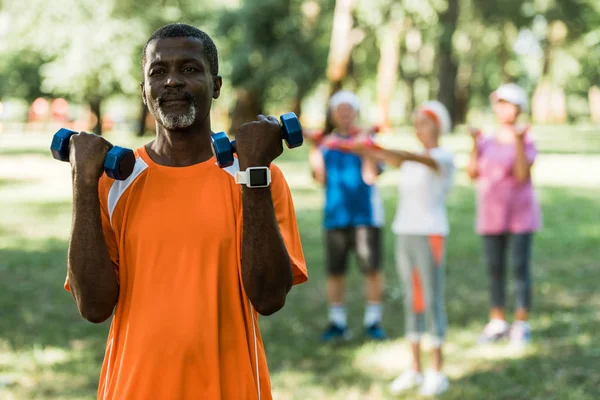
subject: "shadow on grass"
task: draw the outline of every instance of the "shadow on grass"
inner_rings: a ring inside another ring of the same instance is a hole
[[[74,340],[86,340],[93,339],[97,344],[103,343],[106,337],[107,324],[98,326],[83,321],[70,294],[63,289],[66,272],[67,241],[52,239],[39,243],[32,243],[24,241],[17,247],[0,249],[0,290],[3,310],[7,310],[0,319],[0,330],[3,339],[16,351],[34,346],[48,346],[69,348]],[[104,343],[100,348],[104,349]]]
[[[600,213],[599,190],[543,188],[539,191],[546,227],[536,236],[534,254],[534,334],[540,350],[528,358],[481,364],[477,371],[453,383],[452,398],[596,398],[600,397],[598,376],[590,373],[593,365],[600,365],[597,350],[600,346],[595,334],[598,307],[597,283],[600,279],[597,217]],[[63,396],[79,393],[93,394],[99,373],[109,324],[95,325],[86,322],[79,316],[72,298],[62,287],[66,271],[67,241],[61,240],[35,241],[24,239],[14,246],[0,249],[0,297],[3,313],[0,322],[1,338],[15,354],[36,348],[57,347],[69,352],[72,359],[47,367],[56,373],[83,380],[75,393],[67,387],[40,386],[40,391],[47,390]],[[310,371],[312,385],[330,388],[353,386],[365,391],[373,385],[373,377],[356,368],[357,351],[363,348],[361,325],[364,306],[363,283],[353,259],[348,277],[347,298],[349,322],[356,339],[344,346],[324,346],[317,340],[326,323],[325,274],[323,263],[323,233],[320,209],[306,207],[297,213],[310,278],[308,282],[292,289],[284,309],[270,318],[261,318],[260,323],[271,371]],[[456,187],[449,201],[451,232],[448,243],[447,274],[447,303],[451,329],[480,329],[487,315],[487,275],[481,259],[481,243],[473,232],[474,214],[473,191],[471,187]],[[384,233],[385,309],[384,326],[392,340],[403,335],[402,289],[395,271],[393,255],[394,238],[389,230],[396,204],[396,188],[386,186],[382,191],[388,224]],[[41,221],[52,221],[52,215],[67,213],[68,203],[58,202],[40,206],[32,205],[31,212]],[[312,189],[294,190],[295,195],[308,196],[317,194]],[[583,397],[568,397],[571,390]],[[559,385],[564,392],[552,392]]]
[[[575,344],[569,344],[541,350],[535,354],[517,359],[495,361],[479,368],[474,372],[452,382],[451,390],[442,399],[537,399],[541,400],[552,399],[565,399],[590,400],[597,399],[600,394],[600,376],[597,372],[597,367],[600,363],[600,353],[589,346],[583,346]]]
[[[0,156],[18,156],[31,155],[42,156],[46,158],[52,157],[51,153],[49,149],[41,148],[5,148],[0,150]]]
[[[17,179],[9,179],[1,178],[0,181],[0,188],[2,188],[18,186],[26,184],[23,180]]]
[[[597,262],[600,231],[597,227],[597,217],[600,213],[599,191],[545,187],[538,189],[546,226],[536,235],[533,258],[534,296],[533,323],[550,319],[543,328],[534,330],[535,337],[545,345],[551,345],[555,338],[572,334],[573,321],[594,321],[594,313],[599,305],[587,309],[579,305],[594,298],[600,276]],[[359,340],[342,347],[333,347],[321,344],[317,338],[326,324],[327,308],[325,297],[325,284],[323,232],[321,225],[321,210],[304,209],[298,216],[310,278],[308,282],[292,289],[284,309],[272,317],[261,318],[261,330],[264,339],[271,371],[275,372],[292,368],[312,369],[313,384],[327,387],[356,386],[366,389],[372,382],[372,377],[367,376],[352,366],[356,350],[363,344]],[[488,291],[487,274],[482,258],[480,239],[474,234],[474,193],[472,187],[456,187],[449,200],[449,211],[451,231],[448,242],[447,269],[447,300],[450,328],[481,329],[487,318]],[[393,255],[393,236],[389,230],[395,207],[395,188],[386,187],[382,191],[385,205],[386,219],[384,268],[386,277],[384,325],[390,337],[396,339],[403,335],[402,289],[395,271]],[[350,269],[347,285],[347,306],[350,326],[360,338],[364,301],[362,280],[354,262]],[[529,398],[511,396],[512,368],[528,375],[525,379],[533,382],[540,379],[526,371],[538,371],[531,366],[542,361],[544,356],[530,359],[498,362],[498,368],[510,371],[501,380],[504,384],[494,388],[500,398]],[[565,342],[563,351],[556,356],[552,351],[546,365],[562,369],[563,374],[575,374],[580,365],[577,355],[581,350],[579,345]],[[478,385],[479,379],[477,374],[464,381],[466,393],[475,396],[462,398],[486,398],[487,389]],[[507,298],[512,300],[512,273],[508,270],[509,284]],[[598,355],[590,356],[582,363],[596,362]],[[538,386],[533,393],[542,396],[546,392]],[[594,332],[590,322],[585,330],[590,336]],[[463,384],[462,380],[455,385],[461,394]],[[566,318],[565,324],[559,320],[553,318]],[[495,369],[482,374],[494,374]],[[577,383],[566,380],[565,385]],[[600,342],[596,339],[596,346],[600,347]]]

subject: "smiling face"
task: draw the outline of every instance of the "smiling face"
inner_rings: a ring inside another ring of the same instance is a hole
[[[518,118],[520,110],[518,106],[507,101],[503,100],[496,100],[493,104],[493,110],[498,120],[501,124],[514,125]]]
[[[184,130],[194,125],[201,125],[209,116],[212,100],[218,98],[222,82],[221,77],[211,75],[209,63],[203,48],[203,43],[195,37],[170,37],[152,40],[147,46],[145,56],[144,73],[144,81],[142,85],[142,94],[144,102],[158,123],[168,130]]]
[[[430,148],[437,147],[439,136],[440,131],[437,123],[434,117],[423,112],[418,112],[415,117],[414,121],[415,133],[418,139],[422,145],[426,148]]]
[[[333,110],[332,114],[332,118],[336,128],[343,132],[348,132],[353,126],[358,115],[357,112],[352,105],[346,103],[342,103]]]

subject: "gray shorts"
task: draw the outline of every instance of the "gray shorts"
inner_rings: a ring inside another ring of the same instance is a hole
[[[350,227],[338,229],[331,229],[326,231],[327,251],[327,270],[329,275],[341,275],[345,273],[347,268],[348,255],[352,249],[356,252],[359,264],[362,272],[367,273],[378,271],[380,267],[382,240],[382,233],[380,227],[360,226],[358,227]]]

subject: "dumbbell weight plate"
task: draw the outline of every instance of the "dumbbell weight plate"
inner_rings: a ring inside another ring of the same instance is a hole
[[[217,160],[219,167],[224,168],[233,165],[234,161],[234,155],[233,157],[234,148],[228,138],[225,132],[219,132],[211,135],[211,143],[213,152]]]
[[[104,164],[104,169],[107,175],[108,176],[116,180],[124,180],[131,175],[135,166],[135,154],[131,149],[115,146],[107,153]]]
[[[303,139],[302,128],[299,121],[297,117],[294,113],[290,112],[280,116],[280,120],[282,124],[282,136],[286,143],[288,148],[293,148],[301,146],[303,143]]]
[[[59,131],[57,131],[53,137],[50,148],[53,158],[62,161],[69,161],[69,151],[70,137],[78,132],[76,132],[62,127]]]

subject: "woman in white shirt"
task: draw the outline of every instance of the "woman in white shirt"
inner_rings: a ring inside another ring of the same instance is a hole
[[[442,346],[446,333],[447,321],[444,297],[444,278],[445,238],[449,232],[445,201],[453,183],[454,171],[453,154],[439,147],[439,137],[450,129],[451,121],[447,109],[438,101],[430,101],[420,105],[415,114],[415,133],[424,150],[418,153],[383,149],[376,146],[356,145],[356,151],[376,158],[396,167],[401,167],[397,210],[392,229],[396,235],[396,266],[404,285],[405,299],[406,333],[412,349],[413,359],[412,368],[402,374],[392,382],[391,391],[396,394],[420,385],[421,395],[435,395],[446,391],[449,385],[447,378],[442,372]],[[420,341],[426,330],[426,314],[431,322],[429,329],[432,341],[432,369],[422,374]]]

